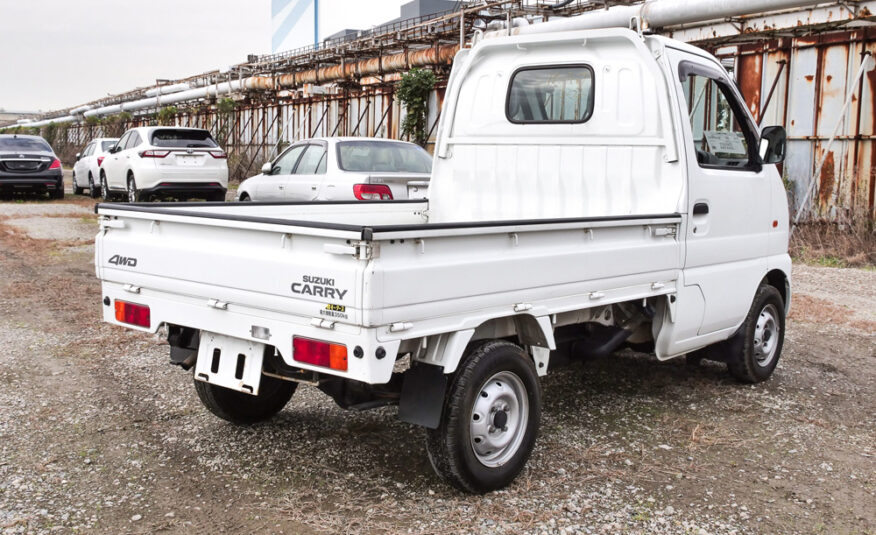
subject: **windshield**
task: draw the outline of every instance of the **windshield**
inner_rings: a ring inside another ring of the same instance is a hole
[[[0,137],[0,151],[19,151],[23,152],[28,151],[39,151],[52,152],[51,147],[44,140],[37,138]]]
[[[115,144],[116,144],[117,140],[112,140],[108,141],[102,141],[101,144],[101,148],[103,152],[105,152],[112,148]]]
[[[346,171],[361,172],[392,172],[431,173],[432,157],[422,148],[412,144],[392,142],[370,141],[350,141],[338,143],[338,163],[340,168]]]
[[[159,130],[155,130],[152,135],[152,145],[157,147],[180,148],[214,148],[218,146],[208,131],[195,129],[163,129]]]

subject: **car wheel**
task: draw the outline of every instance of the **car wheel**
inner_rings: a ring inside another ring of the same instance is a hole
[[[96,186],[93,179],[93,175],[89,172],[88,180],[90,197],[94,199],[98,198],[100,195],[100,190]]]
[[[501,488],[511,483],[523,468],[534,447],[540,423],[541,393],[534,364],[519,346],[503,340],[493,340],[475,346],[469,350],[451,382],[445,397],[441,423],[437,429],[427,429],[427,449],[432,466],[439,475],[461,490],[476,493],[483,493]]]
[[[248,194],[246,193],[242,193],[239,199],[240,202],[251,202],[252,200]]]
[[[112,201],[112,195],[109,189],[105,173],[102,170],[100,178],[100,187],[101,197],[103,201],[108,202]]]
[[[723,353],[731,375],[741,382],[752,383],[764,381],[771,376],[777,365],[783,345],[785,326],[785,308],[781,295],[775,287],[763,283],[756,293],[750,310],[739,331],[733,337],[722,344]]]
[[[78,186],[76,178],[76,173],[74,172],[72,173],[72,177],[73,193],[76,195],[82,195],[84,191],[84,188]]]
[[[218,193],[213,193],[208,195],[206,199],[207,201],[214,202],[225,202],[225,193],[223,192],[216,192]]]
[[[65,194],[64,187],[64,182],[62,178],[56,185],[55,189],[50,192],[50,198],[56,200],[64,198]]]
[[[248,425],[269,419],[281,410],[290,400],[296,389],[297,383],[262,375],[259,390],[259,395],[254,396],[194,379],[194,385],[199,398],[205,407],[218,417],[235,424]]]
[[[128,202],[133,203],[140,202],[142,198],[141,194],[137,188],[135,179],[133,175],[130,175],[127,182],[127,188]]]

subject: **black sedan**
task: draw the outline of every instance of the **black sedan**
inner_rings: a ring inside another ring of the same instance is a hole
[[[48,192],[51,198],[59,199],[64,197],[64,187],[61,163],[48,143],[42,138],[37,136],[14,134],[0,134],[0,194],[7,195],[14,192],[28,192],[41,193]]]

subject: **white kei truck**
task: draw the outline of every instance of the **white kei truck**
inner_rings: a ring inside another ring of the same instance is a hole
[[[102,285],[104,321],[144,332],[166,332],[171,362],[193,371],[194,386],[203,404],[218,417],[242,425],[268,419],[284,407],[300,382],[317,386],[344,408],[363,409],[397,403],[399,419],[425,427],[427,453],[437,474],[464,491],[479,493],[505,487],[520,473],[534,447],[540,424],[540,378],[563,359],[608,355],[626,345],[650,349],[660,361],[686,355],[724,361],[733,376],[749,384],[769,378],[779,361],[790,298],[789,218],[785,191],[776,165],[784,159],[786,136],[782,127],[757,128],[732,78],[715,58],[696,47],[621,27],[482,39],[455,57],[438,132],[428,200],[273,203],[100,204],[95,268]]]

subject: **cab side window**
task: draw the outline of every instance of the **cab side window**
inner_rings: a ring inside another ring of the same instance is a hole
[[[731,168],[746,169],[757,163],[751,151],[756,145],[751,127],[739,111],[738,102],[725,81],[719,78],[696,72],[691,72],[681,78],[698,163],[702,167]]]

